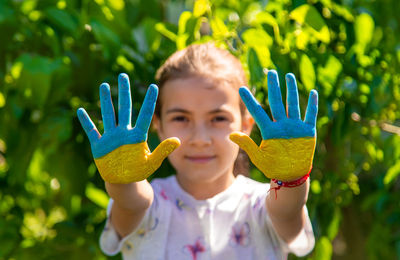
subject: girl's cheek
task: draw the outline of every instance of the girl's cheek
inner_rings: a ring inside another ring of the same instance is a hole
[[[182,141],[187,137],[188,133],[188,129],[183,127],[170,127],[168,135],[171,137],[177,137]]]

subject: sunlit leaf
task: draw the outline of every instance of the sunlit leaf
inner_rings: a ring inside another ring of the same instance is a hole
[[[317,70],[318,71],[317,76],[318,74],[318,82],[323,86],[324,90],[324,92],[323,92],[326,96],[330,95],[334,85],[336,83],[340,73],[342,72],[343,66],[339,60],[333,55],[330,55],[326,62],[325,66],[319,66]]]
[[[325,22],[315,7],[305,4],[300,6],[295,9],[290,13],[290,17],[302,25],[305,24],[312,28],[314,31],[314,36],[323,42],[328,43],[330,42],[330,36],[329,29]]]
[[[210,24],[213,34],[214,37],[224,37],[229,36],[229,31],[227,27],[224,22],[220,18],[216,17],[214,17],[210,22]]]
[[[307,91],[309,91],[316,87],[315,86],[316,77],[314,68],[313,64],[310,59],[306,54],[302,54],[300,60],[300,68],[299,66],[301,80],[305,87]]]
[[[24,13],[26,15],[35,9],[38,1],[36,0],[25,0],[27,1],[23,1],[21,5],[21,9],[22,13]]]
[[[329,224],[327,228],[327,235],[329,239],[330,240],[332,241],[336,236],[338,234],[341,222],[341,212],[339,208],[337,206],[334,211],[334,213]]]
[[[321,193],[321,186],[319,181],[317,180],[313,180],[310,185],[310,187],[311,191],[315,194],[317,194]]]
[[[383,180],[384,184],[387,185],[391,184],[399,175],[400,173],[400,161],[397,161],[397,163],[390,167],[385,175],[384,179]]]
[[[322,260],[330,260],[332,255],[332,245],[330,241],[327,237],[321,237],[316,241],[315,252],[315,259]]]
[[[89,183],[86,187],[85,194],[87,198],[88,198],[97,205],[105,209],[107,208],[109,199],[108,195],[102,190],[97,188],[92,184]]]
[[[192,16],[191,12],[186,11],[182,13],[179,18],[178,29],[178,34],[184,34],[186,30],[186,25],[188,21]]]
[[[193,13],[193,14],[195,17],[199,17],[203,15],[210,7],[209,5],[210,5],[208,0],[196,0],[194,4]]]
[[[374,29],[375,25],[373,20],[371,16],[367,13],[363,13],[356,17],[354,24],[354,28],[355,32],[356,42],[364,47],[370,43],[373,37]]]
[[[158,23],[155,25],[155,29],[159,32],[164,36],[166,37],[172,41],[176,41],[177,37],[177,35],[173,32],[169,30],[168,29],[164,23]]]
[[[270,67],[272,63],[271,61],[269,47],[271,47],[273,42],[273,41],[272,37],[267,34],[264,30],[251,28],[243,32],[242,37],[243,39],[247,45],[255,50],[257,54],[261,64],[264,67]]]
[[[3,94],[3,93],[0,92],[0,108],[4,107],[6,103],[6,100]]]
[[[124,9],[125,4],[123,0],[108,0],[107,2],[109,6],[118,11],[120,11]]]

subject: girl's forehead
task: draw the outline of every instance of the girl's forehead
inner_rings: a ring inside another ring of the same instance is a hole
[[[199,77],[190,77],[192,78],[180,79],[176,79],[168,81],[163,86],[161,98],[162,107],[166,108],[173,107],[181,107],[187,109],[199,110],[202,109],[208,109],[212,110],[223,107],[233,109],[239,109],[239,103],[240,97],[238,91],[231,86],[205,78]]]

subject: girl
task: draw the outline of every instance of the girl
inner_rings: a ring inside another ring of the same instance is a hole
[[[110,256],[121,252],[125,259],[285,259],[290,251],[301,257],[310,252],[314,245],[314,237],[305,205],[309,187],[308,175],[311,168],[315,146],[315,127],[317,111],[317,91],[311,91],[305,121],[301,121],[299,109],[296,81],[292,73],[286,76],[288,93],[286,114],[282,102],[277,73],[273,71],[268,71],[268,90],[273,122],[246,88],[246,78],[240,62],[227,51],[217,48],[210,43],[191,46],[172,55],[158,71],[156,76],[160,90],[160,97],[156,106],[158,87],[150,85],[135,126],[131,128],[131,101],[129,81],[126,74],[119,75],[118,124],[116,120],[108,84],[100,85],[100,100],[105,133],[100,135],[84,109],[78,109],[78,117],[89,138],[96,165],[105,182],[106,189],[111,198],[108,213],[108,219],[100,240],[102,250]],[[240,166],[239,146],[247,153],[252,161],[267,177],[272,178],[271,185],[259,183],[241,175],[234,174]],[[146,180],[160,165],[167,156],[177,173],[165,179],[155,179],[150,185]],[[152,118],[161,143],[151,154],[147,146],[147,134]],[[255,119],[264,139],[258,147],[249,137]]]

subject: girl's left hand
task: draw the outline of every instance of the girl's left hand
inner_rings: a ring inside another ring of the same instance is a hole
[[[243,101],[256,122],[261,131],[262,139],[260,146],[257,146],[251,138],[245,134],[240,132],[235,132],[230,135],[230,139],[241,147],[249,156],[254,165],[259,169],[269,178],[287,182],[299,179],[311,171],[316,141],[316,120],[318,108],[318,94],[316,90],[311,90],[304,121],[300,120],[300,114],[298,92],[295,76],[290,73],[286,75],[287,93],[286,113],[283,105],[277,72],[271,69],[268,73],[268,98],[272,115],[274,120],[272,121],[248,89],[244,87],[240,88],[239,93]]]

